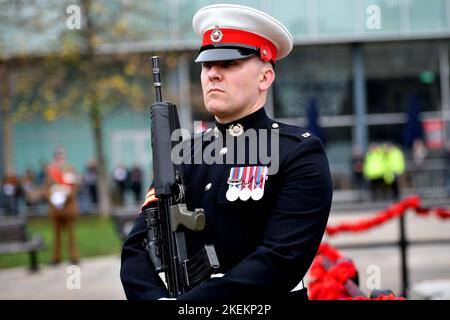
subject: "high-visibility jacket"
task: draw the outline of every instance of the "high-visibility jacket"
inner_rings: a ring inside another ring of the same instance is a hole
[[[391,184],[394,180],[396,175],[401,175],[405,170],[405,161],[404,156],[402,152],[399,148],[395,146],[391,146],[386,150],[385,154],[385,158],[384,165],[385,163],[384,175],[383,177],[386,183]]]
[[[378,147],[373,149],[369,150],[364,161],[363,172],[365,178],[369,180],[373,180],[383,178],[384,170],[384,151]]]

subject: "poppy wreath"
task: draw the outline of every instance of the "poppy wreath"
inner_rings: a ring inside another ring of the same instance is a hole
[[[309,273],[311,280],[309,284],[309,298],[312,300],[406,300],[405,298],[397,297],[393,294],[381,295],[375,298],[360,296],[353,297],[347,290],[344,284],[349,280],[355,281],[357,277],[357,271],[355,265],[351,261],[344,259],[342,254],[337,249],[326,243],[321,243],[317,254],[309,271]],[[331,267],[327,269],[325,266],[325,259],[332,263]]]

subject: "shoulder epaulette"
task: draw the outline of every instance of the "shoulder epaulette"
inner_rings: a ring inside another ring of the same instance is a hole
[[[313,136],[313,134],[301,127],[287,124],[278,122],[273,122],[278,124],[279,131],[281,135],[284,135],[292,137],[298,139],[302,141],[309,138]]]

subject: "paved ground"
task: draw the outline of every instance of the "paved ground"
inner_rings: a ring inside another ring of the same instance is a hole
[[[0,271],[0,299],[125,299],[119,277],[120,265],[119,256],[106,256],[82,260],[78,270],[69,269],[67,264],[56,267],[42,266],[41,271],[37,273],[31,274],[24,268],[5,269]],[[411,297],[417,299],[450,299],[450,244],[440,245],[412,246],[408,252],[408,260],[410,265],[411,291]],[[350,249],[342,250],[345,256],[351,257],[356,264],[360,274],[360,286],[364,292],[371,293],[366,280],[375,280],[370,276],[378,272],[381,288],[393,290],[397,295],[400,291],[400,258],[397,247],[390,248],[366,249]],[[409,239],[420,240],[435,238],[450,239],[450,220],[445,221],[432,217],[417,217],[413,215],[407,215],[407,235]],[[339,235],[325,240],[334,245],[372,241],[395,241],[398,237],[399,222],[395,220],[387,223],[380,227],[364,233]],[[373,210],[360,211],[358,214],[340,210],[332,212],[330,224],[367,217],[377,212]],[[81,275],[78,283],[76,278],[77,274]],[[79,283],[80,289],[76,288]]]
[[[35,273],[31,273],[25,268],[17,268],[0,271],[0,299],[4,300],[7,299],[42,299],[87,300],[96,299],[100,300],[109,299],[113,300],[120,299],[126,299],[119,279],[120,263],[120,259],[116,256],[108,256],[86,259],[80,262],[79,269],[74,269],[67,264],[62,264],[56,267],[46,266],[42,266],[39,272]],[[80,275],[79,282],[77,278],[77,275]]]

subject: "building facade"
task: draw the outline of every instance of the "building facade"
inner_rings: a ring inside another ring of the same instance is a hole
[[[308,118],[306,111],[312,102],[316,106],[337,190],[351,189],[351,154],[355,146],[365,151],[370,143],[390,141],[402,145],[409,158],[409,147],[405,142],[405,126],[411,105],[419,106],[422,124],[442,123],[440,128],[424,132],[444,143],[450,138],[450,87],[449,83],[450,17],[450,0],[249,0],[226,2],[252,6],[267,12],[285,24],[294,37],[294,51],[276,66],[277,77],[266,106],[267,113],[280,121],[307,126]],[[193,62],[199,43],[191,28],[192,15],[202,6],[224,1],[183,0],[149,1],[118,1],[100,2],[106,9],[99,10],[96,17],[100,19],[114,11],[123,10],[123,5],[135,3],[137,7],[125,12],[122,17],[129,29],[121,38],[113,38],[106,29],[97,46],[97,54],[104,55],[121,53],[147,55],[159,54],[163,57],[166,87],[179,107],[182,126],[193,130],[193,121],[208,121],[213,119],[204,110],[199,79],[201,67]],[[69,155],[73,153],[77,167],[81,169],[93,152],[89,129],[80,119],[61,119],[48,126],[37,120],[31,123],[16,123],[14,133],[14,162],[20,172],[31,162],[38,162],[44,155],[43,149],[30,142],[39,135],[41,143],[51,149],[57,142],[67,145]],[[106,150],[108,163],[111,168],[120,162],[130,165],[135,162],[147,167],[147,176],[151,178],[151,165],[149,141],[145,142],[145,136],[149,131],[146,113],[127,112],[124,105],[122,111],[115,111],[121,118],[106,117]],[[431,145],[427,165],[422,169],[428,172],[421,184],[433,193],[443,191],[444,177],[443,146]],[[26,50],[37,51],[51,48],[58,49],[58,44],[49,37],[43,37],[41,42],[35,40]],[[12,41],[7,55],[13,56],[18,49],[12,31],[3,35],[2,42]],[[66,126],[73,127],[76,132],[66,131]]]

